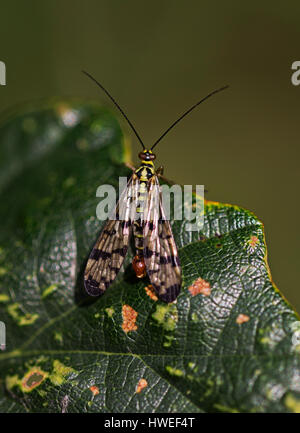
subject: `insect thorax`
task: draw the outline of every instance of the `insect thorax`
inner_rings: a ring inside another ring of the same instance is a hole
[[[155,175],[155,171],[153,162],[151,161],[143,161],[140,166],[135,172],[135,173],[141,181],[147,181]]]

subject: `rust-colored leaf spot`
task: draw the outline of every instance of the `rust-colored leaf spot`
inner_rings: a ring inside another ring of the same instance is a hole
[[[143,389],[148,386],[147,380],[143,378],[141,379],[140,380],[137,386],[136,393],[140,393],[142,390]]]
[[[254,249],[259,242],[259,241],[258,237],[253,235],[248,242],[250,246],[250,247]]]
[[[99,388],[96,386],[92,386],[91,385],[90,390],[93,394],[95,396],[99,394]]]
[[[153,286],[151,284],[145,287],[146,294],[154,301],[157,301],[158,299],[158,298],[155,293]]]
[[[236,323],[239,324],[241,324],[249,321],[250,319],[251,318],[247,315],[243,314],[239,314],[236,319]]]
[[[44,372],[38,368],[34,368],[24,376],[21,383],[24,392],[29,392],[41,384],[47,376],[47,373]]]
[[[210,283],[201,278],[198,278],[188,289],[190,292],[192,296],[199,295],[197,294],[202,294],[205,296],[209,296],[211,293]]]
[[[126,332],[127,333],[131,331],[135,331],[137,330],[136,321],[138,314],[133,308],[128,305],[123,305],[122,309],[123,321],[122,327],[125,333]]]

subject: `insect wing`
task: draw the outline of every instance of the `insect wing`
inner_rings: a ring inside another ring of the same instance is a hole
[[[144,223],[144,259],[148,275],[151,283],[160,299],[165,302],[169,303],[174,301],[177,297],[180,291],[181,285],[181,269],[176,244],[172,232],[170,222],[166,220],[162,204],[161,192],[159,192],[159,183],[157,177],[155,176],[149,187],[147,212]],[[159,194],[158,206],[153,208],[152,203],[157,203],[157,198],[153,199],[153,194]]]
[[[132,230],[132,224],[134,220],[134,206],[138,193],[138,180],[134,174],[129,181],[126,188],[122,193],[115,209],[115,220],[109,219],[105,225],[95,245],[90,254],[84,273],[84,285],[88,294],[92,296],[98,296],[104,293],[116,277],[123,263],[125,257],[127,253],[129,241]]]

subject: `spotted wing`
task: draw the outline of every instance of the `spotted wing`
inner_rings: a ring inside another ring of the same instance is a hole
[[[108,220],[90,254],[84,273],[84,286],[89,295],[94,296],[100,296],[109,287],[116,277],[123,263],[125,257],[127,253],[129,241],[132,230],[132,224],[134,219],[132,202],[137,199],[138,191],[138,180],[134,174],[129,181],[127,187],[121,195],[116,207],[115,212],[116,220]]]
[[[159,298],[163,301],[169,303],[174,301],[177,297],[180,291],[181,285],[181,269],[176,244],[172,232],[170,222],[165,219],[165,215],[162,204],[162,200],[160,192],[158,199],[154,198],[154,194],[158,194],[159,186],[159,181],[155,175],[149,185],[148,196],[147,213],[145,214],[144,229],[144,259],[148,275],[151,283]]]

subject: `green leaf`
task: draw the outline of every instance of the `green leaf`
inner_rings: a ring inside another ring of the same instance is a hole
[[[169,305],[156,300],[147,288],[147,281],[137,281],[131,268],[132,251],[128,254],[124,270],[102,298],[91,299],[83,291],[82,276],[87,257],[102,226],[95,216],[97,186],[108,183],[118,187],[118,177],[128,175],[130,171],[123,165],[126,155],[123,136],[119,124],[111,114],[99,106],[85,103],[55,101],[45,105],[39,105],[5,116],[0,131],[0,213],[1,221],[0,244],[0,320],[6,324],[6,350],[0,353],[0,412],[226,412],[300,412],[300,323],[299,318],[272,282],[267,264],[263,225],[253,214],[236,206],[207,202],[205,208],[205,224],[201,233],[191,233],[184,230],[185,221],[172,223],[182,265],[184,282],[177,302]],[[123,316],[130,313],[134,321],[125,326]]]

